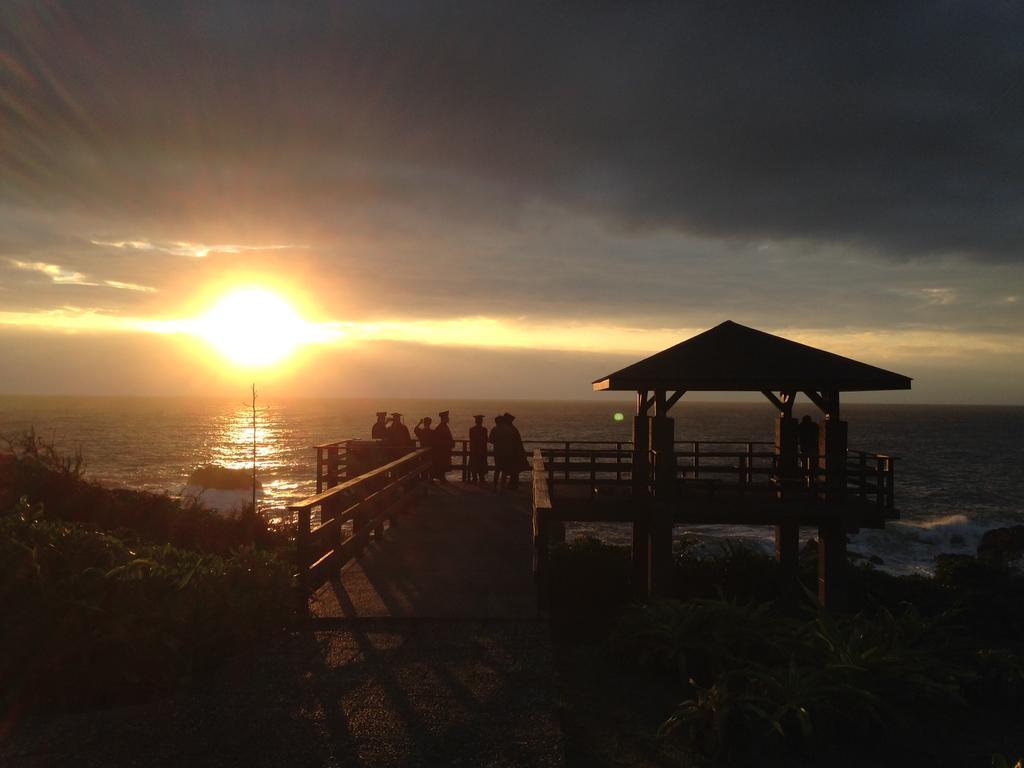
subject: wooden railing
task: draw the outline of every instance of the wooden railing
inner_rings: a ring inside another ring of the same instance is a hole
[[[696,441],[675,441],[676,451],[677,479],[688,492],[703,488],[712,492],[719,488],[734,488],[766,491],[780,486],[777,461],[773,443],[765,441],[713,440]],[[633,476],[633,446],[631,441],[596,441],[526,440],[523,445],[530,449],[543,451],[545,471],[550,479],[569,485],[590,485],[595,494],[601,487],[623,484]],[[869,501],[886,510],[894,510],[894,474],[895,456],[848,450],[845,471],[845,492]],[[345,475],[349,440],[317,445],[317,492],[338,482]],[[805,493],[822,494],[827,487],[828,475],[821,456],[801,457],[796,473],[785,478],[786,490],[791,493],[802,487]],[[460,440],[452,452],[452,469],[468,480],[469,440]],[[488,468],[493,471],[493,452],[488,450]]]
[[[773,443],[754,441],[677,441],[675,455],[677,488],[683,493],[714,493],[718,491],[769,493],[784,488],[787,494],[820,495],[829,491],[828,474],[821,456],[803,456],[795,472],[781,479]],[[540,449],[548,480],[555,485],[589,485],[593,496],[601,493],[602,486],[623,485],[633,472],[633,451],[629,443],[592,443],[595,447],[581,447],[586,443],[562,443]],[[867,500],[888,511],[894,510],[894,456],[849,450],[843,474],[845,494]],[[650,467],[656,466],[656,456],[653,451],[648,458]]]
[[[848,493],[852,493],[863,499],[874,499],[876,506],[890,511],[894,509],[894,470],[896,457],[885,454],[877,454],[860,451],[847,451],[846,482]]]
[[[552,541],[552,527],[558,523],[554,519],[551,496],[551,481],[545,479],[546,467],[544,457],[540,449],[536,449],[532,457],[533,477],[533,573],[537,590],[538,609],[543,615],[548,609],[549,595],[550,545]]]
[[[306,591],[316,588],[348,561],[359,554],[373,535],[376,540],[383,535],[385,521],[394,526],[398,514],[409,508],[422,494],[429,482],[431,462],[429,449],[417,449],[400,458],[352,479],[337,484],[289,507],[298,517],[296,544],[299,584]]]
[[[348,448],[349,440],[344,440],[315,445],[316,455],[316,468],[317,494],[321,493],[324,489],[335,486],[343,476],[348,463]]]

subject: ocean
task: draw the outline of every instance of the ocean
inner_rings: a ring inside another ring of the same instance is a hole
[[[982,534],[990,528],[1024,523],[1024,407],[848,404],[843,406],[843,417],[849,424],[849,448],[896,455],[895,492],[900,518],[881,531],[863,531],[851,538],[850,550],[882,558],[884,568],[895,573],[930,573],[939,552],[973,553]],[[87,476],[107,484],[179,495],[192,468],[211,463],[234,468],[251,467],[252,420],[251,405],[236,399],[60,397],[0,396],[0,435],[13,435],[30,427],[63,450],[80,449],[85,457]],[[512,411],[525,440],[630,440],[631,403],[604,398],[599,392],[591,401],[482,401],[331,399],[282,399],[257,402],[257,462],[264,493],[262,510],[269,520],[281,520],[287,504],[315,492],[314,444],[340,439],[368,437],[376,410],[402,411],[411,430],[420,417],[450,409],[454,436],[465,437],[475,413],[486,413],[488,426],[495,414]],[[772,441],[774,409],[766,403],[686,402],[684,398],[673,410],[677,440]],[[707,542],[736,537],[767,550],[772,546],[770,529],[705,527],[675,532]],[[624,526],[577,526],[574,530],[617,542],[629,541]],[[812,407],[798,403],[794,415],[820,416]]]

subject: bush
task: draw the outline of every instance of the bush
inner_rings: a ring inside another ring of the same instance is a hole
[[[910,609],[897,617],[884,610],[875,615],[824,616],[805,622],[774,613],[769,604],[737,604],[719,600],[662,600],[629,609],[607,641],[611,657],[647,670],[678,676],[684,699],[662,725],[662,734],[679,737],[693,753],[726,760],[770,754],[812,751],[816,746],[906,727],[926,720],[929,713],[946,712],[963,705],[962,688],[974,675],[958,663],[933,622],[924,620]],[[1004,658],[992,658],[992,665],[1012,663]]]
[[[650,600],[646,605],[630,604],[624,589],[629,571],[628,550],[583,540],[558,550],[559,569],[553,579],[552,619],[589,630],[588,642],[605,640],[588,669],[619,689],[630,688],[634,697],[663,701],[660,732],[664,756],[683,751],[682,764],[814,764],[815,759],[842,765],[941,759],[947,753],[970,765],[978,745],[1020,748],[1017,736],[994,742],[996,728],[1024,704],[1024,634],[1019,606],[1024,600],[1024,577],[968,559],[943,563],[936,578],[895,577],[868,567],[850,567],[851,598],[856,614],[820,614],[809,598],[797,616],[784,615],[774,608],[775,564],[767,557],[739,545],[707,550],[686,547],[676,558],[675,599]],[[905,738],[907,733],[932,733],[926,741]],[[575,635],[565,631],[556,639],[574,641]],[[569,610],[571,621],[558,617],[558,610]],[[648,718],[651,734],[658,722]]]
[[[577,641],[604,637],[630,599],[629,575],[630,563],[628,550],[622,547],[607,545],[592,537],[580,537],[573,542],[556,547],[551,554],[550,569],[550,612],[553,632],[560,637]]]
[[[249,544],[267,547],[284,545],[285,535],[268,530],[263,520],[250,508],[239,518],[226,518],[195,504],[183,507],[169,496],[125,489],[109,489],[84,479],[81,453],[62,454],[30,431],[13,438],[6,438],[7,451],[0,454],[0,512],[12,509],[22,497],[41,510],[40,515],[47,519],[80,522],[105,531],[117,532],[120,538],[137,539],[141,542],[162,543],[226,554],[231,548]]]
[[[136,546],[77,524],[38,518],[38,510],[23,499],[13,514],[0,517],[0,610],[5,618],[0,627],[0,679],[6,681],[0,697],[5,708],[106,706],[140,700],[163,693],[205,671],[282,623],[292,608],[290,568],[272,554],[243,545],[224,556],[164,546]]]

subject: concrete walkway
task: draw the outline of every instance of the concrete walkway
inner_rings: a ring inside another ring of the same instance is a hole
[[[527,490],[500,496],[455,483],[433,488],[428,498],[312,600],[314,619],[241,658],[203,687],[151,705],[60,717],[21,728],[13,741],[0,747],[0,764],[14,766],[376,766],[417,768],[430,766],[555,767],[563,765],[562,739],[555,717],[554,667],[547,626],[535,616],[530,564],[530,522]]]

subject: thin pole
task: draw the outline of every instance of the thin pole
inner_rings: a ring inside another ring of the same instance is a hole
[[[252,425],[253,435],[252,458],[252,503],[253,513],[256,514],[257,474],[257,433],[256,410],[256,400],[257,394],[254,382],[252,385]]]

